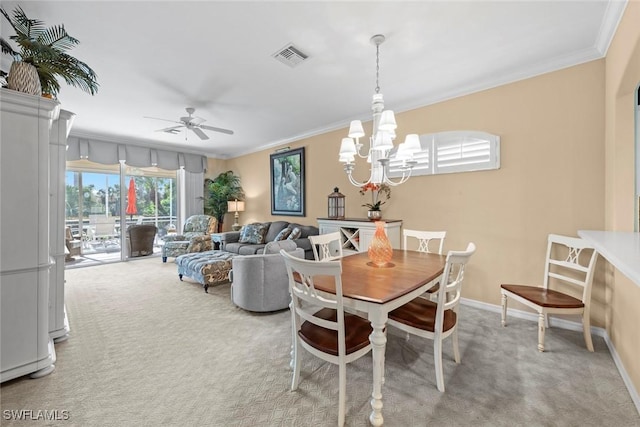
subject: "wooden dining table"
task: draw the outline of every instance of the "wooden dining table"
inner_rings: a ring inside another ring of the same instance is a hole
[[[371,396],[372,411],[369,420],[374,427],[383,425],[382,406],[382,385],[384,381],[384,358],[387,339],[384,331],[389,312],[416,298],[437,283],[443,274],[446,258],[442,255],[394,249],[390,264],[382,268],[370,264],[367,252],[358,253],[341,258],[343,299],[344,306],[365,313],[373,328],[370,338],[372,345],[373,371],[373,388]],[[335,294],[335,284],[332,278],[324,276],[318,276],[313,278],[316,290]]]

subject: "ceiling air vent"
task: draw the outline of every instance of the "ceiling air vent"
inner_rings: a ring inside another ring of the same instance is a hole
[[[308,58],[308,56],[302,52],[297,48],[291,44],[289,44],[272,55],[276,59],[281,62],[293,68]]]

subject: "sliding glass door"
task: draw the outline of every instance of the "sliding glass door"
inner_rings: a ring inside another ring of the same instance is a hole
[[[81,257],[103,262],[126,260],[126,245],[121,244],[124,230],[131,224],[153,224],[158,228],[155,244],[158,252],[168,226],[176,223],[178,197],[175,171],[167,171],[155,167],[143,168],[136,168],[125,165],[102,165],[84,160],[67,162],[66,183],[66,225],[71,228],[72,236],[83,240]]]

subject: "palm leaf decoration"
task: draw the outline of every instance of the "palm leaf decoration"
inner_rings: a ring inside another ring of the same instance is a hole
[[[224,216],[228,210],[228,206],[227,201],[236,199],[240,200],[244,200],[245,195],[240,182],[240,177],[236,175],[231,171],[227,171],[220,174],[213,180],[208,180],[208,193],[205,199],[205,213],[216,217],[220,228],[224,220]]]
[[[20,51],[15,51],[5,39],[0,38],[0,45],[2,53],[11,55],[15,61],[21,61],[31,64],[37,69],[43,92],[55,96],[59,93],[60,87],[58,77],[62,78],[67,84],[78,88],[92,95],[96,95],[98,88],[97,77],[94,71],[85,63],[65,53],[79,44],[79,40],[69,35],[62,24],[46,28],[42,21],[28,18],[20,6],[13,11],[13,18],[1,7],[0,11],[13,28],[16,34],[9,37],[20,47]]]

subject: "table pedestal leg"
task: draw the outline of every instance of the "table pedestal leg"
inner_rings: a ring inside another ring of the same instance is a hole
[[[387,338],[384,332],[385,321],[380,321],[380,319],[371,319],[371,323],[373,328],[373,332],[370,336],[370,340],[372,344],[373,374],[373,390],[370,401],[372,409],[369,419],[373,426],[383,426],[382,406],[383,408],[381,388],[384,376],[384,356]]]

